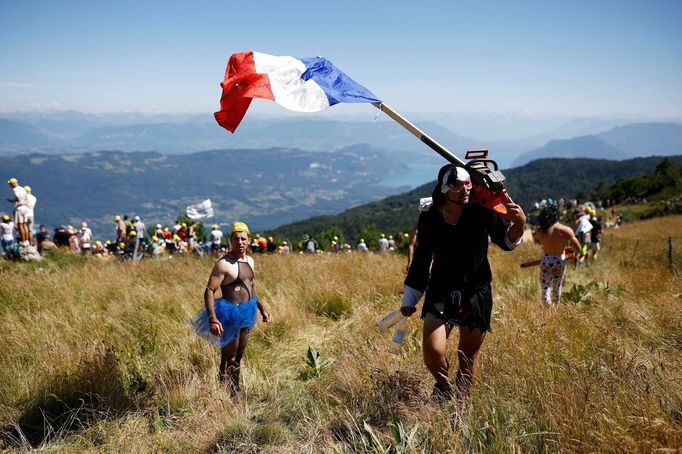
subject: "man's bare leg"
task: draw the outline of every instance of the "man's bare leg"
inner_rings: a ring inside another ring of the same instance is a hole
[[[424,320],[423,341],[423,354],[425,364],[433,376],[439,389],[444,392],[449,392],[450,388],[448,377],[449,363],[447,357],[447,342],[451,329],[443,320],[428,312]]]
[[[459,398],[468,398],[475,370],[475,365],[479,351],[485,337],[486,332],[481,332],[480,328],[471,329],[464,327],[459,328],[460,335],[458,347],[458,358],[459,362],[456,380],[457,389]]]
[[[237,395],[240,389],[239,380],[240,382],[240,363],[248,340],[249,328],[243,328],[240,333],[237,339],[221,349],[221,359],[219,377],[222,384],[228,379],[231,395],[233,396]]]

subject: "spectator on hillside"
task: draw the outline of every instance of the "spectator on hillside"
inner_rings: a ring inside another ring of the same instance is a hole
[[[116,244],[122,243],[126,243],[127,234],[127,230],[125,222],[119,214],[114,217],[116,237]]]
[[[596,215],[596,211],[592,211],[590,219],[590,222],[592,226],[592,230],[590,232],[591,237],[590,256],[590,260],[596,261],[601,248],[600,246],[602,234],[602,226],[600,220]]]
[[[396,247],[396,243],[392,235],[389,235],[388,238],[388,250],[391,251],[395,251]]]
[[[103,257],[107,257],[109,253],[109,252],[99,239],[95,241],[94,246],[92,251],[94,256]]]
[[[593,228],[590,222],[590,216],[583,211],[577,210],[574,214],[576,227],[575,228],[575,235],[580,243],[581,247],[578,256],[576,265],[583,263],[588,264],[588,257],[587,255],[590,248],[591,240],[591,236],[590,232]]]
[[[290,248],[288,245],[287,241],[282,241],[282,242],[279,248],[279,253],[283,255],[289,255],[290,253]]]
[[[27,185],[23,187],[27,194],[28,220],[27,222],[30,234],[30,240],[28,240],[32,242],[35,233],[38,233],[35,230],[35,207],[37,203],[37,197],[32,194],[32,188]]]
[[[163,238],[165,245],[165,250],[169,252],[171,255],[174,251],[174,243],[173,234],[169,228],[164,226],[163,231]]]
[[[25,248],[27,249],[31,240],[31,235],[28,222],[29,222],[29,210],[28,206],[29,202],[26,190],[21,186],[19,184],[17,178],[9,178],[8,183],[12,189],[14,194],[13,202],[15,206],[15,228],[18,230],[20,238],[19,248]]]
[[[232,395],[236,396],[240,390],[240,363],[248,341],[249,335],[255,324],[258,310],[264,322],[269,323],[273,320],[259,297],[255,281],[255,264],[253,258],[247,255],[250,238],[250,233],[247,225],[237,221],[233,226],[230,236],[230,252],[217,261],[211,272],[204,294],[205,309],[199,312],[190,322],[195,333],[210,343],[221,347],[221,357],[219,373],[220,382],[228,384]],[[216,300],[215,293],[220,288],[222,297]]]
[[[266,252],[267,252],[267,239],[259,234],[256,234],[256,240],[258,244],[260,254],[261,253],[262,254]]]
[[[453,326],[459,326],[459,343],[457,348],[459,364],[455,384],[458,398],[466,398],[469,394],[479,350],[490,327],[493,300],[491,288],[492,272],[487,258],[489,237],[501,250],[512,251],[521,241],[526,217],[520,206],[512,203],[504,204],[508,213],[504,216],[469,201],[472,185],[470,176],[464,168],[448,164],[440,169],[429,208],[420,213],[418,224],[418,243],[404,285],[404,292],[401,310],[404,316],[412,316],[422,295],[426,292],[422,315],[423,321],[423,355],[425,364],[435,380],[433,397],[439,401],[452,397],[453,391],[450,387],[447,342]]]
[[[2,222],[0,223],[1,243],[2,249],[4,254],[6,258],[10,259],[14,258],[15,254],[15,236],[14,238],[15,223],[11,219],[9,215],[6,214],[2,216]]]
[[[69,247],[69,240],[71,235],[68,231],[67,226],[62,225],[54,229],[53,240],[58,247],[67,248]]]
[[[277,245],[272,236],[270,236],[269,238],[268,236],[267,246],[267,250],[269,254],[273,254],[277,252]]]
[[[381,253],[383,253],[388,250],[389,245],[385,235],[384,233],[381,233],[380,237],[377,243],[377,251]]]
[[[162,239],[164,238],[164,230],[161,224],[156,224],[155,230],[154,234],[157,238]]]
[[[180,228],[175,234],[179,237],[181,241],[186,242],[189,236],[189,229],[186,223],[182,223]]]
[[[317,250],[319,246],[316,240],[310,235],[306,234],[305,236],[304,245],[304,252],[310,254],[315,255]]]
[[[45,225],[41,224],[39,227],[39,230],[36,235],[36,244],[39,253],[43,253],[43,243],[47,240],[54,244],[52,241]]]
[[[70,252],[75,255],[80,255],[81,253],[80,242],[78,238],[78,232],[72,225],[68,225],[67,229],[69,236],[69,241],[68,239],[69,244]]]
[[[91,230],[88,226],[86,222],[82,222],[81,227],[77,235],[79,243],[80,250],[82,255],[86,256],[91,254],[91,248],[93,239]]]
[[[223,232],[219,228],[218,224],[214,224],[210,227],[212,228],[210,236],[211,246],[211,252],[215,254],[219,253],[221,249],[222,245]]]
[[[140,217],[136,215],[136,216],[133,217],[132,229],[136,231],[137,232],[137,236],[139,240],[143,240],[146,238],[147,234],[146,227],[145,223],[141,221]]]
[[[364,240],[364,238],[360,238],[359,242],[357,246],[357,250],[361,252],[368,252],[368,248]]]
[[[334,236],[330,244],[330,249],[332,253],[338,253],[339,251],[338,236]]]
[[[536,234],[537,241],[541,244],[544,254],[540,264],[540,270],[539,274],[542,302],[548,306],[560,304],[561,291],[566,272],[566,256],[565,249],[567,245],[571,245],[577,254],[581,246],[571,228],[558,222],[560,215],[558,208],[554,206],[548,206],[542,210],[538,217],[538,230]]]

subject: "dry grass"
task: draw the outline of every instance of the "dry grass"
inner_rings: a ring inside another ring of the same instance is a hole
[[[192,336],[185,321],[202,306],[201,295],[212,264],[210,260],[178,260],[108,263],[64,257],[35,264],[0,264],[0,431],[0,446],[12,450],[36,448],[60,452],[384,452],[678,452],[682,445],[682,290],[679,277],[668,269],[667,236],[682,237],[682,217],[644,221],[607,232],[601,259],[589,268],[568,272],[564,304],[549,311],[540,305],[536,269],[520,269],[517,264],[539,256],[538,246],[525,244],[512,254],[491,249],[495,299],[493,330],[483,346],[479,379],[468,406],[449,403],[441,408],[428,400],[432,382],[420,358],[421,325],[416,317],[411,318],[403,355],[395,357],[387,353],[388,338],[375,333],[373,321],[399,304],[404,268],[404,257],[367,255],[256,257],[259,288],[276,322],[255,327],[243,364],[244,395],[233,401],[216,380],[218,352]],[[322,366],[312,374],[305,360],[309,345],[321,353]],[[676,257],[682,253],[675,242]]]

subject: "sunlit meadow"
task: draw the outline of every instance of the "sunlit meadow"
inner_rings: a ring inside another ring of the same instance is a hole
[[[388,354],[389,336],[376,333],[373,322],[399,305],[406,262],[405,256],[365,254],[255,256],[259,291],[274,318],[273,324],[256,324],[243,363],[243,395],[233,400],[217,379],[219,352],[191,334],[186,321],[203,306],[202,297],[212,259],[179,258],[130,262],[87,260],[65,255],[30,264],[4,262],[0,264],[0,447],[10,450],[38,448],[54,452],[397,452],[680,452],[682,439],[682,217],[669,217],[637,223],[605,231],[602,254],[592,266],[569,270],[560,307],[544,308],[539,299],[537,267],[522,269],[518,264],[540,257],[539,246],[526,243],[510,254],[491,248],[494,298],[493,329],[483,346],[477,383],[468,402],[437,404],[430,400],[432,380],[421,360],[421,323],[412,316],[401,356]],[[451,363],[456,363],[455,339],[450,340]]]

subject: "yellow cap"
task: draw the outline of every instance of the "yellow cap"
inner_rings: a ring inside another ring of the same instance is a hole
[[[251,236],[248,226],[243,222],[238,222],[234,223],[232,227],[231,234],[237,232],[246,232],[248,236]]]
[[[8,214],[7,216],[6,214],[2,216],[2,219],[7,221],[11,219],[10,218]]]
[[[107,245],[111,244],[111,241],[110,240],[106,240],[105,244]]]
[[[180,239],[180,237],[176,234],[174,235],[173,236],[173,240],[175,241],[179,241]]]
[[[138,233],[134,230],[132,230],[129,234],[129,236],[136,236],[137,234]]]
[[[213,229],[218,229],[218,226],[215,224],[214,224],[210,227]]]
[[[102,245],[101,241],[99,240],[98,240],[94,243],[99,246],[100,245]]]
[[[18,182],[19,181],[15,178],[11,178],[7,180],[7,183],[10,184],[17,184]]]
[[[121,218],[121,216],[119,215],[115,215],[114,217],[114,221],[119,221]]]
[[[31,193],[32,190],[30,186],[26,185],[25,187],[24,185],[24,189],[27,193]]]
[[[158,237],[157,236],[153,236],[151,237],[152,241],[156,241],[154,242],[158,241]]]
[[[187,224],[186,223],[182,223],[181,226],[181,227],[186,228],[187,226]]]
[[[123,249],[125,247],[125,243],[122,242],[118,244],[119,248]]]

